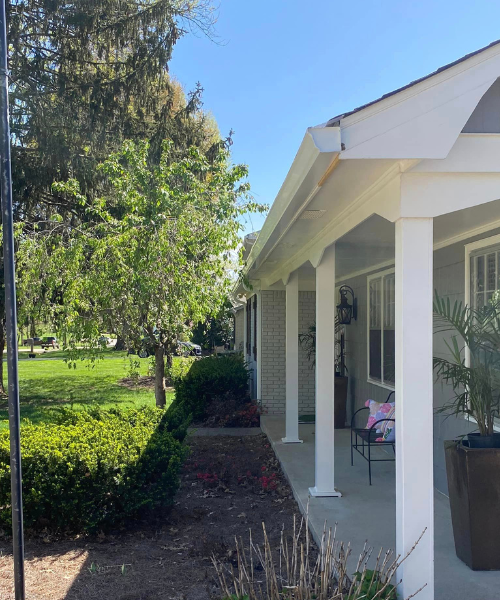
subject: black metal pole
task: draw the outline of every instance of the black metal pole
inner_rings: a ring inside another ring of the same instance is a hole
[[[6,11],[6,0],[0,0],[0,153],[1,203],[3,231],[5,297],[6,313],[6,329],[8,376],[8,390],[10,445],[13,548],[15,600],[25,600],[23,519],[22,502],[22,486],[20,436],[20,420],[18,366],[17,325],[14,248],[12,193],[8,87],[8,77]]]

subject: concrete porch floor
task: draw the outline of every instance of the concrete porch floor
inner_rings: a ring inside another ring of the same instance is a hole
[[[353,550],[353,571],[358,556],[366,540],[377,554],[380,547],[395,549],[395,462],[381,462],[372,464],[372,487],[368,481],[368,463],[360,456],[355,454],[353,468],[350,462],[350,433],[348,429],[335,431],[335,473],[337,489],[342,492],[342,498],[309,498],[308,488],[314,485],[314,425],[299,425],[299,434],[303,444],[283,444],[281,440],[285,433],[285,416],[267,416],[261,418],[261,426],[271,442],[300,507],[303,512],[309,500],[309,516],[311,531],[317,542],[320,539],[325,521],[332,527],[337,523],[337,538],[350,543]],[[435,499],[435,600],[495,600],[500,598],[500,572],[479,572],[471,570],[457,558],[455,552],[448,499],[436,491]]]

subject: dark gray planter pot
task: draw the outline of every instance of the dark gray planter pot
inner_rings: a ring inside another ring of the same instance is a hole
[[[446,466],[454,537],[457,556],[473,570],[500,570],[500,448],[470,448],[454,441],[446,441],[445,447]]]

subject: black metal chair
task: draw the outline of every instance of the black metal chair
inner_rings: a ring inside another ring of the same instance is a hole
[[[355,412],[351,420],[351,467],[354,463],[354,449],[368,462],[369,474],[369,484],[372,485],[371,462],[391,462],[395,461],[395,442],[391,441],[375,441],[382,436],[377,431],[379,423],[390,421],[395,423],[395,418],[385,418],[377,421],[369,428],[355,428],[355,419],[357,414],[365,410],[369,411],[369,407],[363,407]],[[392,446],[394,454],[394,458],[372,458],[371,451],[373,447],[388,446]],[[395,393],[392,390],[385,401],[389,403],[391,396]],[[367,454],[365,454],[365,447],[367,450]]]

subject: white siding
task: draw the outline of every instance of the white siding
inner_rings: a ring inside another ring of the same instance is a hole
[[[368,398],[383,402],[390,391],[378,385],[367,383],[367,276],[360,276],[346,282],[354,290],[358,303],[358,319],[346,327],[347,350],[346,363],[349,371],[348,404],[348,418],[356,410],[362,407]],[[455,300],[464,301],[465,291],[465,244],[478,239],[495,235],[498,231],[492,231],[486,235],[478,236],[439,250],[434,253],[434,287],[440,296],[449,297],[452,304]],[[447,495],[447,484],[443,445],[445,441],[466,433],[473,428],[464,418],[458,418],[435,413],[434,422],[434,472],[436,488]],[[451,396],[450,388],[437,381],[434,386],[434,407],[438,408],[444,404]],[[442,336],[434,335],[434,354],[444,354],[447,350]]]

